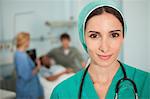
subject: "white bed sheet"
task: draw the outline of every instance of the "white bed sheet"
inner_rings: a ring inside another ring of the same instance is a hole
[[[14,92],[9,91],[1,89],[0,90],[0,99],[15,99],[16,95],[16,93]]]
[[[59,77],[57,80],[53,81],[49,81],[47,80],[43,77],[39,76],[40,82],[43,88],[44,92],[44,99],[50,99],[50,95],[51,95],[54,88],[61,82],[70,77],[74,75],[74,73],[69,73],[71,74],[65,74]]]

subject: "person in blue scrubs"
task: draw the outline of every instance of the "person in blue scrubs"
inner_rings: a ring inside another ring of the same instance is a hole
[[[113,0],[98,0],[90,3],[83,8],[79,16],[78,27],[79,34],[81,43],[88,54],[89,54],[90,58],[87,64],[87,66],[70,78],[64,81],[57,86],[55,88],[50,98],[51,99],[113,99],[116,95],[116,86],[118,86],[119,91],[117,94],[119,99],[135,99],[135,94],[134,89],[135,89],[131,81],[127,80],[122,81],[119,85],[117,85],[118,81],[123,78],[124,78],[126,73],[126,77],[134,82],[136,86],[139,99],[150,99],[150,85],[149,87],[150,79],[150,73],[138,69],[123,63],[120,64],[119,60],[118,62],[118,55],[124,40],[124,35],[126,31],[126,24],[122,13],[121,6],[117,1]],[[83,77],[84,73],[85,74],[84,81],[83,81]],[[125,72],[123,71],[122,66],[124,67]],[[84,85],[81,84],[82,80]],[[81,92],[81,98],[79,94]],[[87,70],[86,74],[85,70]],[[86,68],[89,67],[88,69]]]
[[[40,84],[37,74],[40,68],[40,66],[41,66],[39,61],[37,61],[37,65],[36,67],[34,63],[31,59],[27,54],[26,52],[25,52],[28,47],[29,47],[30,37],[29,33],[23,32],[22,32],[18,34],[16,38],[16,43],[17,51],[15,53],[14,57],[14,61],[16,69],[17,80],[16,81],[16,99],[41,99],[43,96],[43,90],[41,85]]]

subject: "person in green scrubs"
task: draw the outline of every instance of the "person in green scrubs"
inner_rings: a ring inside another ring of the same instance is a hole
[[[80,86],[83,78],[83,75],[88,65],[89,67],[87,72],[85,75],[84,81],[82,87],[81,99],[114,99],[116,93],[116,89],[117,83],[120,79],[124,77],[124,74],[118,61],[118,55],[124,40],[124,34],[126,31],[126,25],[123,16],[121,8],[121,6],[117,1],[113,0],[97,0],[99,1],[94,1],[85,6],[82,10],[79,16],[78,25],[80,40],[84,48],[88,54],[89,54],[90,58],[87,64],[87,66],[78,72],[73,76],[59,84],[59,85],[55,87],[51,96],[50,99],[79,99]],[[136,85],[138,97],[140,99],[150,99],[150,73],[135,68],[126,64],[122,63],[123,67],[124,67],[127,78],[131,79]],[[118,98],[121,99],[135,99],[135,95],[134,88],[131,82],[127,80],[121,82],[119,86]]]

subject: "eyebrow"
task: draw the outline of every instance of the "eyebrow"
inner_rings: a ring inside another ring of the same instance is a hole
[[[118,32],[121,32],[121,30],[112,30],[108,33]],[[100,32],[94,31],[90,31],[87,33],[91,33],[92,32],[93,33],[100,34]]]
[[[121,30],[113,30],[108,33],[117,32],[121,32]]]
[[[100,34],[100,32],[94,31],[90,31],[87,33],[93,33]]]

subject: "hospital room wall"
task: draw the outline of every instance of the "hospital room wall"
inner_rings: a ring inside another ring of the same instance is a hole
[[[2,21],[1,17],[2,19],[2,14],[0,14],[0,42],[2,38],[1,36],[2,34]],[[0,1],[0,13],[2,13],[2,6],[1,3],[2,5],[1,0]]]
[[[1,0],[0,0],[0,12],[1,14],[0,14],[0,42],[2,41],[2,3],[1,3]],[[1,44],[1,43],[0,43]]]
[[[1,0],[0,1],[0,14],[1,12],[0,17],[0,56],[2,56],[2,41],[3,37],[2,39],[3,34],[1,33],[3,33],[2,28],[2,5]],[[0,58],[0,60],[1,60],[1,59]]]
[[[36,48],[37,50],[38,56],[41,56],[39,55],[44,54],[54,47],[59,46],[59,37],[62,32],[67,32],[71,35],[72,41],[72,45],[77,47],[80,49],[79,50],[83,51],[81,46],[77,46],[80,44],[78,38],[77,28],[76,24],[70,28],[66,26],[67,27],[57,27],[51,28],[45,25],[45,22],[48,21],[69,21],[71,16],[77,16],[78,10],[77,12],[76,8],[78,8],[78,4],[73,2],[76,0],[69,1],[71,0],[2,0],[3,16],[2,14],[3,22],[3,37],[4,41],[8,41],[13,39],[16,34],[20,31],[27,31],[31,33],[31,38],[33,38],[33,40],[31,40],[31,47],[29,48]],[[8,51],[7,53],[5,50],[5,59],[6,61],[11,63],[12,62],[12,58],[13,52]],[[42,37],[47,38],[43,40],[39,38],[44,38]],[[76,22],[77,18],[77,17],[75,17],[74,19]],[[71,3],[72,1],[72,5]]]
[[[127,23],[127,33],[125,35],[124,52],[124,59],[125,63],[126,63],[141,69],[143,70],[150,71],[150,61],[149,57],[150,55],[150,51],[147,49],[150,48],[150,34],[149,36],[150,31],[149,26],[150,28],[150,6],[149,8],[150,3],[149,0],[124,0],[123,4],[124,8],[124,12]]]
[[[1,45],[2,33],[2,23],[1,14],[0,15],[0,43]],[[1,7],[2,9],[1,4],[1,0],[0,1],[0,14],[1,12],[2,13],[1,9],[2,11]]]
[[[149,27],[148,36],[149,37],[148,40],[149,40],[148,43],[149,48],[148,49],[149,53],[148,51],[148,60],[149,64],[148,62],[150,68],[150,12],[149,13],[148,18],[149,16],[148,20],[149,18],[148,23],[149,23],[148,26]],[[150,6],[150,0],[148,0],[148,8],[149,6],[148,11],[150,11]],[[149,69],[149,71],[150,71],[150,70]]]

